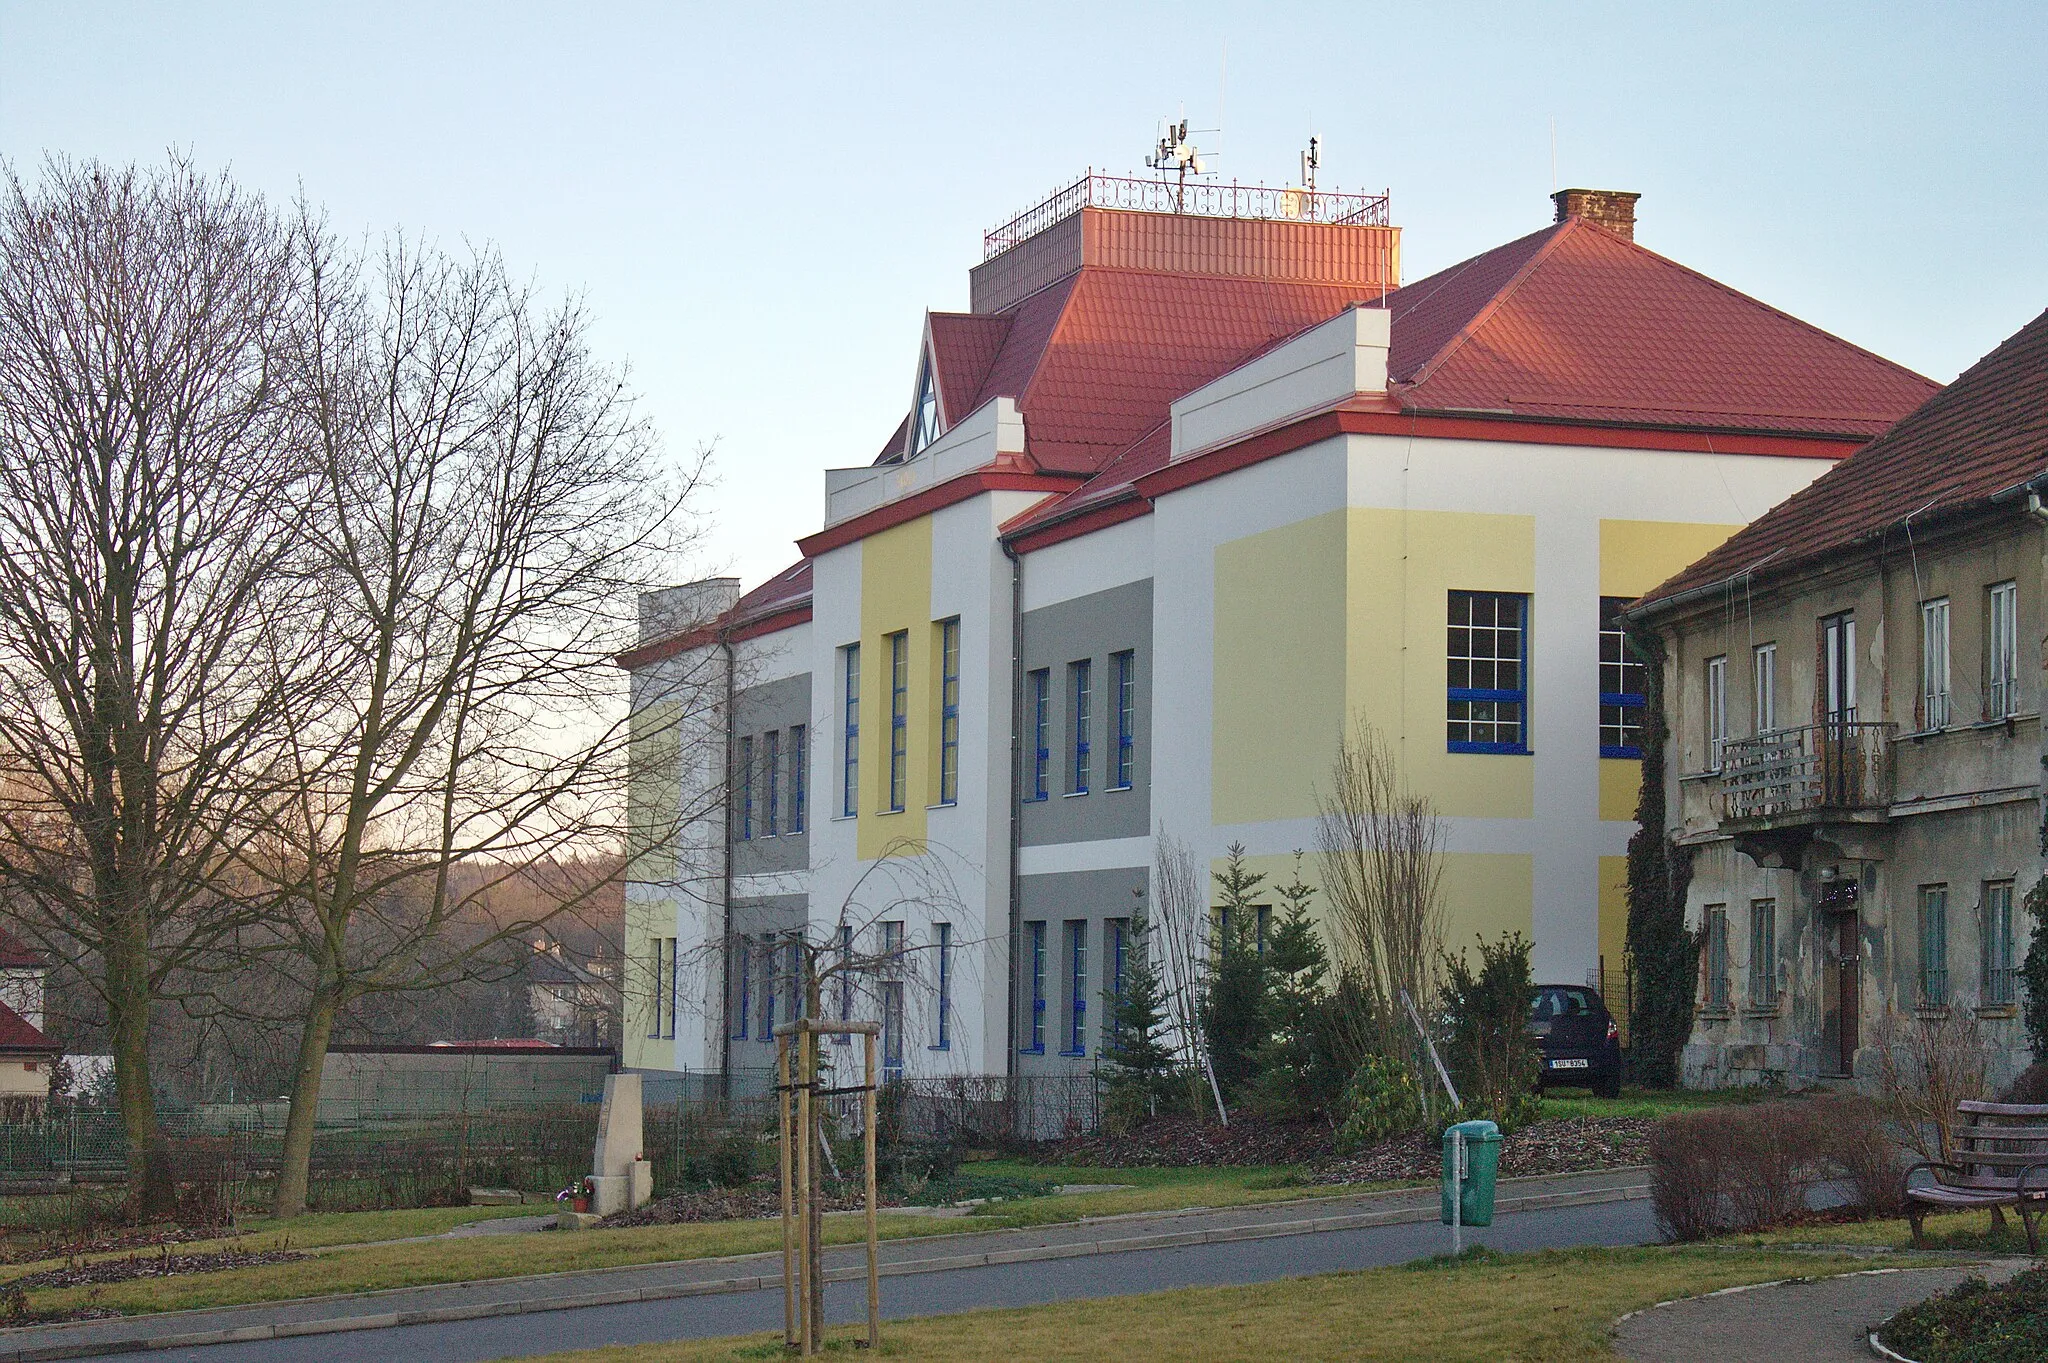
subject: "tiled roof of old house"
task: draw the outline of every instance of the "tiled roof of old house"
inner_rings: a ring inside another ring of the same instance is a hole
[[[11,969],[42,969],[46,964],[40,954],[33,950],[4,928],[0,928],[0,970]]]
[[[1911,515],[1918,526],[1982,506],[1991,498],[2048,474],[2048,312],[2044,312],[1883,434],[1642,599],[1644,608],[1750,570],[1775,577],[1815,558],[1895,530]]]
[[[0,1003],[0,1053],[61,1054],[62,1048],[52,1041],[41,1031],[4,1003]]]

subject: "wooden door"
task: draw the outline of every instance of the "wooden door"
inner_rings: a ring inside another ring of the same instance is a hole
[[[1853,1077],[1854,1058],[1859,1042],[1860,960],[1860,914],[1852,910],[1834,915],[1836,931],[1835,953],[1837,974],[1838,1023],[1837,1032],[1839,1046],[1838,1073],[1845,1077]]]

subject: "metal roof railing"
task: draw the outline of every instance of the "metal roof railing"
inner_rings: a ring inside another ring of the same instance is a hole
[[[1387,226],[1390,221],[1388,191],[1375,195],[1291,188],[1107,176],[1092,171],[984,235],[984,259],[990,258],[1088,207],[1107,208],[1211,217],[1314,222],[1327,224]]]

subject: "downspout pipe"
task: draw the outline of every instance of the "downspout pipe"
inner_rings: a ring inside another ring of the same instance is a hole
[[[1022,606],[1023,569],[1021,556],[1006,537],[998,536],[998,542],[1011,567],[1010,612],[1011,659],[1010,763],[1004,787],[1008,834],[1008,866],[1006,1019],[1004,1031],[1005,1075],[1014,1080],[1018,1071],[1017,1023],[1019,975],[1019,953],[1021,949],[1020,890],[1021,813],[1018,792],[1022,745]]]
[[[733,735],[736,699],[736,656],[729,623],[721,627],[719,637],[724,666],[724,703],[720,721],[722,764],[725,774],[725,798],[721,799],[722,930],[719,954],[721,991],[720,1009],[720,1081],[722,1096],[728,1101],[732,1098],[731,1061],[731,1040],[734,1030],[732,964],[734,879],[731,798]]]

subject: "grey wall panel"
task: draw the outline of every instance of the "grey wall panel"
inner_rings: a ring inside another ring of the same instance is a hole
[[[734,874],[746,876],[808,869],[808,829],[819,815],[814,766],[809,771],[805,832],[788,833],[792,764],[808,756],[795,751],[789,737],[792,726],[810,725],[811,679],[807,673],[741,689],[735,694],[732,750],[735,767],[733,801]],[[753,837],[742,838],[738,766],[743,739],[753,740]],[[766,734],[779,734],[779,768],[774,777],[778,834],[769,836],[766,802],[769,786],[765,760]]]
[[[1025,876],[1019,881],[1020,946],[1018,956],[1018,1070],[1021,1075],[1052,1075],[1084,1073],[1097,1063],[1110,1013],[1106,996],[1114,969],[1108,920],[1127,920],[1142,911],[1148,879],[1147,868],[1135,868]],[[1078,924],[1084,946],[1083,997],[1086,1003],[1082,1048],[1072,1052],[1069,1029],[1072,987],[1071,924]],[[1045,924],[1044,1044],[1042,1050],[1031,1047],[1034,1001],[1031,927],[1034,922]]]
[[[1021,841],[1028,846],[1142,836],[1149,831],[1153,585],[1149,578],[1027,612],[1023,621],[1023,652],[1025,672],[1023,748],[1017,791],[1021,801]],[[1128,650],[1134,654],[1134,770],[1128,789],[1113,788],[1118,745],[1115,654]],[[1070,794],[1076,720],[1069,675],[1072,663],[1084,659],[1090,662],[1092,690],[1089,732],[1091,779],[1087,794]],[[1034,799],[1032,704],[1028,673],[1042,668],[1048,671],[1050,684],[1047,799]]]

